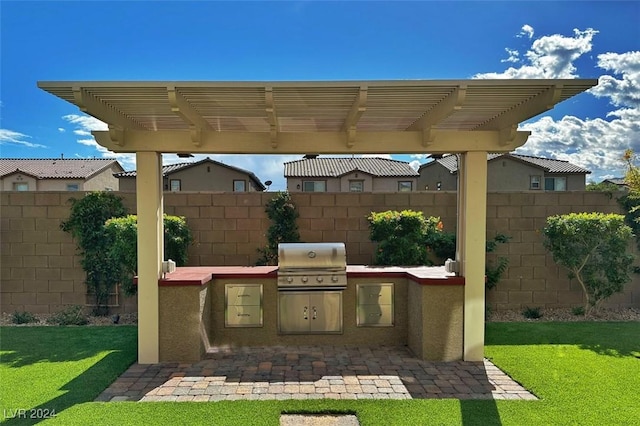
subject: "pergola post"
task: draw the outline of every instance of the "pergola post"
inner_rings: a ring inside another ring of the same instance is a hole
[[[163,197],[162,174],[162,157],[160,153],[154,152],[136,152],[137,170],[136,191],[138,226],[137,244],[138,262],[138,362],[142,364],[154,364],[159,362],[159,299],[158,280],[162,274],[163,246]]]
[[[456,258],[460,263],[460,272],[465,278],[464,306],[463,359],[467,361],[482,361],[484,354],[485,283],[486,218],[487,184],[487,151],[482,151],[463,153],[459,155],[458,175],[458,222]]]

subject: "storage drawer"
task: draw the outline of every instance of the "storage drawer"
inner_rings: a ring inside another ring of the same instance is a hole
[[[261,306],[241,306],[233,305],[227,307],[225,318],[225,326],[230,327],[239,327],[262,326],[262,311]]]
[[[392,305],[359,305],[358,309],[357,326],[393,326],[393,312]]]
[[[225,286],[226,300],[226,306],[260,306],[262,297],[262,284],[228,284]]]
[[[393,283],[385,283],[383,284],[358,284],[357,287],[358,294],[357,295],[357,301],[358,305],[393,305]]]

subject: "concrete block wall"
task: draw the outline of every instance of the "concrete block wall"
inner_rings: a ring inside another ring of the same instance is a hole
[[[0,195],[0,224],[1,262],[0,309],[4,312],[27,310],[34,312],[55,312],[65,305],[86,303],[84,275],[74,241],[58,227],[69,215],[68,192],[5,192]],[[510,242],[499,246],[497,252],[489,257],[504,256],[510,260],[508,271],[496,288],[488,293],[488,300],[496,309],[520,309],[525,306],[557,307],[574,306],[581,303],[582,295],[577,283],[558,267],[542,245],[542,230],[549,215],[586,211],[621,212],[616,200],[604,193],[588,192],[542,193],[528,192],[488,193],[487,220],[487,234],[489,238],[498,233],[510,235]],[[167,193],[164,198],[166,214],[185,216],[196,240],[189,250],[189,264],[193,266],[254,265],[259,256],[257,249],[266,245],[265,235],[270,224],[263,207],[275,193]],[[302,242],[345,241],[349,264],[372,263],[375,245],[370,242],[367,217],[372,211],[412,209],[422,211],[429,216],[440,216],[446,231],[454,231],[456,224],[456,194],[452,192],[417,192],[407,193],[292,193],[292,199],[300,214],[298,221]],[[606,305],[613,307],[640,306],[640,279],[635,276],[624,293],[612,297]],[[130,312],[136,310],[135,298],[121,298],[119,307],[113,311]],[[135,213],[135,193],[119,193],[130,212]]]

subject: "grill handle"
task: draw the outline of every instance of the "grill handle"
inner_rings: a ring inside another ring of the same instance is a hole
[[[308,307],[306,306],[304,306],[303,315],[303,319],[308,320]]]
[[[317,319],[317,310],[315,306],[312,307],[313,311],[313,315],[312,319],[314,320]]]

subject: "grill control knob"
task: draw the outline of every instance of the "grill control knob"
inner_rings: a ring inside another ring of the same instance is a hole
[[[339,280],[337,276],[332,276],[331,280],[333,281],[331,282],[338,282],[338,280]]]
[[[323,277],[319,276],[316,278],[317,283],[318,282],[319,283],[323,282]]]
[[[306,276],[303,276],[301,279],[302,282],[305,283],[309,280],[308,279]]]
[[[287,276],[286,281],[289,283],[293,282],[293,278],[292,277],[288,277]]]

